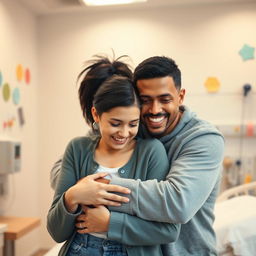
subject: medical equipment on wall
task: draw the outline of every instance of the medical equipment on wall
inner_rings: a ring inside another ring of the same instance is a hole
[[[248,145],[250,149],[252,139],[255,140],[256,134],[256,124],[254,118],[254,109],[253,94],[255,94],[252,90],[252,86],[249,84],[243,84],[241,92],[241,112],[240,123],[224,124],[218,126],[219,129],[226,138],[233,143],[237,144],[237,153],[230,156],[225,156],[223,163],[223,169],[222,190],[246,183],[250,183],[251,181],[256,180],[256,156],[248,149]]]
[[[0,142],[0,175],[9,174],[14,173],[20,171],[21,167],[21,143],[17,141],[14,141],[5,139],[1,139]]]

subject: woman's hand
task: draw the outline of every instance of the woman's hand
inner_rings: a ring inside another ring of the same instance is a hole
[[[73,186],[66,191],[65,196],[65,206],[69,212],[75,212],[77,209],[79,204],[86,205],[98,205],[119,206],[123,202],[127,202],[130,200],[126,197],[121,196],[113,193],[108,192],[117,192],[126,194],[130,193],[130,190],[121,186],[101,183],[95,180],[105,177],[109,173],[97,173],[95,174],[89,175],[81,179]]]
[[[110,213],[108,209],[104,206],[103,205],[99,205],[94,208],[86,207],[88,206],[83,206],[83,208],[84,214],[79,215],[76,220],[76,224],[77,232],[81,234],[93,232],[107,232],[108,230],[109,223],[110,219]]]

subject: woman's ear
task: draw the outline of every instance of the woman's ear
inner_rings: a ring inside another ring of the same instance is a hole
[[[92,107],[91,109],[91,113],[93,117],[93,118],[96,123],[99,122],[99,117],[97,111],[95,107]]]

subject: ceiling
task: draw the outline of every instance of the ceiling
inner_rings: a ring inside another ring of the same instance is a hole
[[[81,4],[81,0],[18,0],[21,2],[34,13],[37,15],[45,15],[53,13],[66,12],[89,11],[96,10],[107,10],[127,8],[132,9],[130,8],[136,9],[168,6],[189,5],[203,4],[230,3],[228,4],[237,3],[242,3],[240,4],[249,3],[256,3],[256,0],[149,0],[145,3],[139,3],[131,5],[110,6],[98,7],[89,7]]]

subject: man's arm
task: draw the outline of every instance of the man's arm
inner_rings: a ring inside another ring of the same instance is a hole
[[[133,192],[129,195],[130,201],[128,204],[124,204],[119,207],[110,207],[111,211],[117,211],[135,215],[143,219],[155,221],[175,223],[185,223],[189,221],[202,206],[205,202],[214,188],[220,177],[221,168],[224,148],[224,142],[222,136],[210,135],[203,135],[187,143],[183,148],[177,158],[172,164],[171,168],[166,181],[157,182],[156,180],[140,181],[141,180],[122,179],[115,177],[111,180],[111,184],[117,184],[128,188]]]
[[[124,244],[129,245],[136,246],[141,245],[146,246],[160,244],[164,244],[176,241],[179,235],[180,229],[181,224],[176,224],[156,222],[144,220],[138,217],[129,215],[129,214],[117,212],[111,212],[110,224],[108,234],[108,239],[117,241]],[[161,208],[159,211],[161,212]]]
[[[112,211],[110,217],[110,222],[108,230],[108,237],[109,239],[118,241],[125,244],[132,245],[152,245],[168,243],[173,242],[178,238],[180,229],[180,224],[163,223],[159,221],[151,221],[145,220],[136,216],[132,216],[128,214],[116,212]],[[152,179],[159,180],[159,181],[165,179],[169,169],[169,162],[166,153],[165,149],[159,141],[155,140],[149,142],[149,149],[150,159],[147,166],[146,177],[142,176],[146,173],[141,170],[136,170],[136,172],[143,174],[136,177],[143,177],[148,180]],[[138,160],[142,162],[145,168],[146,163],[143,158],[141,154]],[[156,207],[150,205],[147,207],[149,208]],[[161,213],[161,207],[157,210]]]

